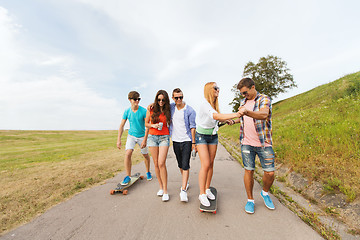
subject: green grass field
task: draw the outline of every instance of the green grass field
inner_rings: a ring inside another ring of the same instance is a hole
[[[8,131],[0,130],[0,137],[0,216],[1,226],[0,233],[7,231],[12,228],[28,221],[38,214],[43,212],[52,206],[72,196],[83,189],[112,177],[117,172],[123,170],[124,149],[116,149],[117,131]],[[133,164],[143,160],[140,151],[135,151],[133,157]],[[124,145],[128,134],[124,133],[122,139]]]
[[[321,181],[324,187],[324,191],[341,192],[347,195],[348,201],[353,201],[360,193],[360,71],[344,77],[328,84],[323,85],[307,92],[285,100],[273,105],[273,142],[276,155],[276,162],[284,164],[309,179]],[[220,129],[220,134],[239,142],[239,125],[227,126]]]

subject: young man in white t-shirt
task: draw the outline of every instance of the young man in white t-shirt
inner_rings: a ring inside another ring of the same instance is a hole
[[[183,100],[183,92],[179,88],[173,89],[172,98],[175,103],[171,103],[170,107],[172,120],[170,127],[170,132],[171,138],[173,142],[173,148],[178,162],[178,166],[182,175],[182,186],[180,192],[180,200],[184,202],[188,202],[187,192],[189,176],[190,163],[190,159],[192,150],[196,150],[195,143],[195,132],[196,124],[195,122],[196,114],[192,107],[186,104]]]

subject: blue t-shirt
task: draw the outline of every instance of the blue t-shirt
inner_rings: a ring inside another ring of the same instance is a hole
[[[134,113],[131,108],[126,109],[123,115],[123,119],[125,120],[129,120],[130,126],[130,128],[128,134],[129,134],[135,137],[140,138],[145,136],[145,121],[147,110],[144,108],[140,106],[139,106],[138,110]]]

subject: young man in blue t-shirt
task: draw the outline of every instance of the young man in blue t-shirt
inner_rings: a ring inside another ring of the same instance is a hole
[[[131,107],[125,110],[118,132],[117,147],[121,150],[121,137],[123,133],[125,124],[127,120],[129,120],[130,126],[128,133],[125,149],[125,158],[124,163],[127,176],[124,179],[121,185],[126,185],[130,182],[131,178],[131,167],[132,165],[131,158],[135,145],[138,144],[145,159],[145,163],[147,174],[147,180],[153,180],[150,171],[150,159],[147,148],[146,144],[147,142],[148,130],[145,130],[145,122],[146,114],[147,110],[139,105],[140,98],[140,94],[136,91],[132,91],[128,94],[128,98],[131,104]]]

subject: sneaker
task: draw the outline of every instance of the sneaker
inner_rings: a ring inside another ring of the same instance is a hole
[[[209,198],[211,200],[215,200],[215,196],[213,194],[210,189],[206,189],[206,194],[208,199]]]
[[[146,175],[147,175],[147,179],[148,181],[152,180],[152,176],[150,172],[147,172]]]
[[[265,204],[268,209],[274,210],[275,208],[275,207],[269,195],[264,196],[262,190],[261,192],[261,196],[263,197],[264,201]]]
[[[255,206],[254,202],[252,202],[248,201],[245,206],[245,212],[251,214],[255,213],[254,212],[254,206]]]
[[[157,193],[157,196],[163,196],[164,192],[161,188]]]
[[[182,189],[181,187],[180,196],[180,201],[184,202],[188,202],[187,192],[183,190]]]
[[[206,207],[209,207],[210,205],[210,203],[206,194],[201,194],[200,196],[199,194],[199,199],[201,204]]]
[[[131,180],[132,179],[128,176],[126,176],[123,181],[122,183],[121,181],[121,185],[126,186],[124,185],[128,185]]]
[[[168,201],[169,201],[169,195],[167,194],[163,194],[162,199],[163,202]]]

